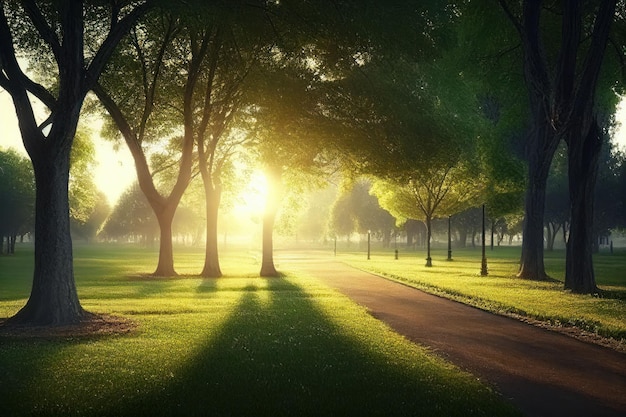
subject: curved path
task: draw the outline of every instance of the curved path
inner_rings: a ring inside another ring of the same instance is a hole
[[[365,306],[373,316],[385,322],[396,331],[418,344],[430,347],[434,352],[485,381],[520,408],[528,416],[566,416],[571,417],[626,416],[626,354],[523,323],[510,318],[494,315],[463,304],[425,293],[419,290],[355,269],[326,256],[307,253],[278,254],[281,266],[300,270],[343,293],[361,305]]]

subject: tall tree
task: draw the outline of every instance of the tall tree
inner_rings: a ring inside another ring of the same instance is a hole
[[[320,75],[306,64],[312,55],[306,54],[278,58],[272,54],[266,55],[260,61],[261,67],[251,75],[251,86],[248,90],[249,101],[253,104],[246,109],[247,118],[251,119],[249,133],[253,138],[247,145],[263,168],[268,183],[268,191],[263,219],[263,239],[261,276],[274,276],[278,275],[273,263],[273,234],[276,217],[286,194],[313,188],[323,182],[320,178],[328,176],[330,161],[325,151],[328,134],[325,128],[326,120],[316,112],[317,100],[316,88],[320,82]]]
[[[0,84],[12,97],[24,145],[33,164],[36,184],[35,247],[35,263],[32,290],[26,305],[10,319],[10,323],[36,325],[59,325],[79,322],[88,316],[79,302],[74,279],[72,247],[70,231],[68,188],[71,147],[85,96],[101,74],[115,47],[139,17],[152,7],[152,1],[142,1],[125,4],[114,2],[110,3],[86,4],[81,0],[39,3],[29,0],[11,2],[2,0],[0,4]],[[24,73],[17,58],[23,54],[32,59],[36,66],[47,60],[53,64],[53,70],[45,74],[54,81],[46,86],[35,81]],[[31,97],[38,99],[47,110],[43,120],[38,120]]]
[[[246,4],[236,2],[225,5],[207,17],[211,25],[207,32],[206,71],[202,81],[196,109],[197,120],[195,141],[198,158],[198,166],[205,190],[206,210],[206,236],[205,259],[201,275],[207,277],[220,277],[222,273],[219,262],[217,232],[219,209],[222,197],[225,171],[231,159],[248,137],[235,130],[236,122],[245,123],[245,118],[240,117],[241,110],[246,106],[248,98],[245,94],[249,76],[257,64],[260,54],[272,54],[271,44],[266,39],[271,30],[270,20],[273,8],[278,7],[279,3],[254,1]]]
[[[543,223],[546,183],[551,161],[560,139],[564,139],[568,146],[568,152],[571,229],[567,245],[566,274],[565,287],[575,292],[596,292],[596,286],[591,255],[592,248],[593,193],[600,150],[600,129],[596,120],[596,91],[616,6],[615,0],[585,3],[578,1],[563,2],[559,15],[560,34],[545,23],[551,16],[546,17],[546,8],[542,1],[525,0],[519,10],[505,0],[499,0],[500,5],[518,33],[524,53],[524,71],[530,102],[533,128],[527,142],[529,183],[526,200],[526,218],[520,272],[520,276],[533,279],[546,279],[543,261]]]
[[[113,59],[115,67],[104,73],[99,83],[94,87],[94,91],[122,135],[134,160],[139,185],[156,216],[160,230],[158,265],[152,275],[159,276],[175,276],[172,236],[172,224],[175,212],[192,176],[192,155],[195,136],[194,117],[197,88],[204,71],[211,34],[209,30],[199,34],[193,24],[185,23],[168,12],[158,11],[148,16],[142,24],[134,28]],[[158,166],[151,169],[149,158],[150,148],[155,146],[174,148],[178,167],[176,177],[168,192],[158,185],[154,176],[162,167]],[[134,92],[129,97],[129,90]]]

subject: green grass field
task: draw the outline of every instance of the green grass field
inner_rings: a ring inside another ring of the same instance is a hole
[[[99,245],[75,247],[75,270],[80,299],[87,311],[117,315],[134,321],[138,328],[130,334],[75,338],[0,338],[0,416],[158,416],[162,415],[203,416],[212,415],[291,416],[375,416],[506,416],[519,414],[497,394],[471,376],[399,336],[348,299],[311,278],[284,271],[284,278],[266,279],[256,278],[259,267],[257,258],[246,252],[222,252],[223,279],[204,279],[186,275],[174,279],[150,279],[145,276],[156,266],[155,250]],[[32,248],[20,246],[15,256],[0,256],[0,319],[11,316],[24,304],[29,292],[32,269]],[[201,250],[179,249],[175,258],[179,273],[188,274],[199,272],[202,262]]]
[[[596,255],[594,261],[597,282],[602,291],[600,295],[575,295],[563,289],[564,271],[564,251],[546,252],[545,262],[548,274],[553,278],[554,282],[538,282],[522,280],[515,277],[519,266],[520,247],[496,247],[493,251],[488,248],[486,254],[488,261],[488,276],[480,277],[481,261],[481,250],[477,248],[471,249],[453,250],[453,261],[447,261],[447,249],[435,249],[432,255],[433,267],[425,268],[425,252],[400,250],[399,259],[395,261],[393,250],[373,251],[369,262],[364,251],[339,251],[337,258],[355,267],[392,278],[418,288],[501,314],[514,314],[551,323],[557,326],[572,326],[626,343],[626,251],[617,251],[612,255],[607,252]]]

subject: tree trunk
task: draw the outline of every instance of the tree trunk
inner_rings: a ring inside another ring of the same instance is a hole
[[[218,247],[217,225],[218,221],[218,214],[221,196],[221,191],[218,186],[214,188],[207,176],[207,180],[203,175],[205,189],[206,205],[206,235],[205,258],[204,266],[200,275],[204,277],[217,278],[222,276],[219,262]]]
[[[277,277],[279,274],[275,267],[273,260],[273,230],[276,214],[275,210],[269,212],[266,208],[266,212],[263,217],[263,223],[262,256],[262,261],[260,273],[260,277]]]
[[[177,203],[172,205],[167,203],[166,207],[161,210],[156,210],[153,206],[153,211],[154,211],[158,221],[160,231],[159,254],[158,264],[156,269],[152,275],[158,277],[173,277],[178,275],[174,268],[172,230],[172,225]]]
[[[548,232],[547,245],[547,249],[548,251],[552,251],[554,250],[554,246],[557,235],[562,225],[558,223],[548,222],[546,226],[547,232]]]
[[[282,174],[278,168],[268,167],[265,171],[268,187],[268,192],[266,197],[266,201],[263,219],[262,262],[260,276],[265,277],[277,277],[279,274],[275,267],[273,259],[273,229],[280,201]]]
[[[568,140],[568,170],[571,220],[570,225],[570,231],[567,244],[565,288],[577,293],[595,293],[599,290],[596,285],[592,256],[594,235],[593,226],[594,193],[602,141],[600,129],[594,119],[588,134],[583,137],[576,130]]]
[[[529,95],[529,102],[532,113],[532,130],[529,134],[526,146],[526,153],[528,164],[528,182],[525,199],[525,217],[523,227],[522,251],[518,276],[525,279],[540,280],[547,279],[544,264],[544,247],[543,234],[546,184],[551,162],[559,142],[550,119],[552,108],[551,103],[553,87],[541,36],[541,27],[540,23],[543,4],[539,1],[524,1],[522,21],[517,21],[512,15],[505,2],[501,1],[502,6],[514,23],[520,35],[524,52],[524,75]]]
[[[13,324],[44,325],[62,325],[80,322],[87,314],[80,304],[77,294],[73,271],[73,257],[70,230],[68,188],[69,176],[69,146],[59,152],[55,157],[48,155],[33,160],[36,183],[35,248],[35,261],[33,281],[30,297],[26,304],[9,322]]]
[[[544,225],[545,199],[547,180],[551,163],[559,141],[553,130],[547,123],[544,115],[536,114],[536,131],[531,134],[528,145],[528,184],[525,199],[525,215],[523,229],[522,252],[518,277],[533,280],[546,280],[548,277],[545,271],[544,258]]]

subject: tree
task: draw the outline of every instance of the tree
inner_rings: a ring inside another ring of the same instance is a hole
[[[160,230],[158,265],[152,275],[157,276],[175,276],[172,237],[172,224],[175,212],[192,176],[192,156],[195,133],[193,114],[195,110],[194,99],[207,55],[208,32],[201,41],[193,24],[188,24],[167,12],[157,11],[146,18],[141,24],[133,29],[126,42],[121,44],[113,60],[115,67],[104,73],[94,91],[122,135],[134,159],[139,185],[156,216]],[[166,168],[158,166],[151,170],[148,154],[151,146],[158,145],[160,141],[173,150],[177,162]],[[155,178],[157,172],[179,165],[168,192],[158,188]],[[128,89],[139,93],[128,96]],[[176,135],[182,131],[182,137]]]
[[[518,33],[524,53],[524,71],[529,95],[533,129],[528,139],[529,183],[526,204],[526,219],[520,276],[533,279],[546,279],[543,261],[543,226],[545,187],[551,161],[560,139],[564,139],[568,146],[568,173],[570,196],[571,224],[567,247],[565,287],[575,292],[589,293],[597,291],[592,259],[593,190],[597,174],[598,158],[601,149],[600,130],[596,117],[596,92],[611,28],[615,15],[616,0],[606,0],[589,6],[578,1],[564,2],[560,12],[561,33],[547,32],[542,15],[544,8],[541,1],[524,0],[522,10],[515,10],[506,0],[500,0],[500,5]],[[544,39],[551,43],[546,45]]]
[[[141,241],[140,242],[150,247],[159,231],[159,226],[154,214],[145,196],[137,183],[134,183],[121,195],[116,205],[107,219],[102,231],[102,234],[108,239],[118,239],[122,238]]]
[[[346,182],[345,189],[337,198],[333,206],[331,220],[332,229],[338,234],[343,235],[348,235],[356,231],[361,234],[365,234],[370,233],[382,237],[383,243],[388,248],[392,232],[396,223],[396,219],[386,210],[381,207],[377,197],[371,194],[372,186],[370,181],[363,178],[352,182]]]
[[[599,250],[600,239],[609,237],[612,229],[617,228],[620,224],[620,218],[623,212],[623,206],[619,196],[620,183],[619,185],[620,167],[624,162],[624,155],[617,150],[614,144],[609,141],[608,129],[603,128],[602,137],[603,144],[600,156],[600,160],[594,199],[595,199],[593,229],[593,252],[597,253]]]
[[[336,199],[337,189],[332,183],[323,188],[309,193],[296,222],[297,228],[295,231],[298,237],[310,240],[322,240],[326,242],[328,238],[333,238],[329,232],[328,227],[328,221],[330,218],[330,211],[332,204]]]
[[[123,6],[117,3],[102,5],[86,5],[81,1],[38,4],[33,0],[24,0],[19,2],[0,1],[0,86],[12,96],[24,145],[33,164],[36,186],[35,241],[35,264],[31,294],[26,304],[9,322],[16,324],[43,325],[56,325],[76,323],[88,317],[79,302],[74,279],[72,248],[70,232],[68,186],[69,180],[70,153],[84,99],[103,70],[118,42],[130,29],[134,22],[152,6],[152,1],[135,2]],[[45,74],[52,81],[48,86],[38,83],[24,73],[16,57],[26,53],[36,66],[43,68],[46,61],[53,63],[54,70]],[[38,99],[47,110],[43,121],[38,121],[30,96]]]
[[[249,120],[249,133],[252,137],[246,146],[253,154],[263,169],[267,180],[268,190],[263,218],[263,238],[261,276],[278,276],[273,260],[273,235],[276,218],[286,195],[303,192],[322,185],[330,174],[330,162],[327,156],[325,142],[327,135],[324,118],[317,113],[318,97],[314,90],[319,86],[321,76],[307,65],[308,54],[291,57],[277,57],[271,54],[261,56],[259,70],[252,73],[247,94],[252,105],[246,109],[246,115]]]
[[[372,189],[372,193],[377,196],[383,208],[387,210],[395,217],[401,219],[422,219],[425,225],[427,234],[426,238],[427,250],[426,266],[432,266],[430,247],[432,232],[432,220],[438,216],[445,216],[454,214],[472,205],[482,193],[479,181],[474,181],[475,177],[462,163],[454,163],[438,166],[434,165],[429,169],[403,173],[404,175],[395,180],[388,178],[376,181]]]
[[[370,193],[372,185],[369,181],[356,181],[353,185],[350,195],[353,216],[356,223],[357,231],[362,234],[370,232],[381,236],[385,247],[389,246],[392,232],[396,223],[396,219],[386,210],[381,207],[379,203],[378,198]]]
[[[7,253],[15,253],[16,237],[32,231],[34,216],[35,186],[31,163],[26,158],[22,157],[12,150],[0,151],[0,255],[3,251],[4,238],[7,237]]]
[[[329,221],[329,227],[335,236],[346,236],[348,241],[350,240],[350,236],[356,229],[356,223],[351,211],[349,195],[345,194],[342,194],[338,196],[331,209],[331,215]]]

